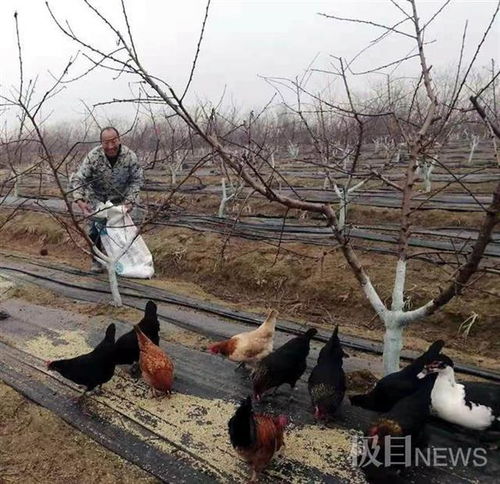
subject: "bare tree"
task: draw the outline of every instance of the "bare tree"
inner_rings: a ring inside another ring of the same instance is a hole
[[[358,27],[364,24],[378,27],[382,33],[369,47],[390,35],[396,35],[411,43],[410,53],[402,58],[387,61],[384,65],[370,71],[374,72],[401,65],[411,59],[418,59],[420,74],[413,81],[413,89],[403,94],[407,100],[406,112],[402,112],[393,100],[389,98],[384,110],[374,108],[371,102],[362,103],[354,97],[349,82],[349,76],[364,74],[352,70],[352,61],[338,58],[336,73],[344,87],[345,99],[341,102],[326,102],[329,108],[349,117],[356,128],[356,136],[350,170],[350,181],[344,187],[344,192],[349,193],[360,162],[366,135],[367,125],[371,119],[382,120],[388,132],[388,146],[396,149],[400,139],[405,144],[408,158],[402,183],[395,183],[372,167],[367,167],[367,173],[376,177],[401,193],[402,199],[398,247],[398,257],[390,306],[383,301],[353,248],[348,233],[330,204],[303,201],[290,186],[290,196],[275,191],[264,174],[264,169],[271,169],[274,177],[281,176],[267,157],[258,156],[247,158],[227,149],[227,140],[215,130],[196,121],[183,101],[190,82],[182,94],[177,93],[166,80],[158,78],[143,65],[135,45],[129,20],[123,0],[122,8],[126,31],[122,31],[87,0],[82,0],[99,21],[117,38],[119,48],[114,47],[104,51],[82,37],[66,23],[59,20],[49,7],[54,20],[62,32],[80,46],[95,66],[135,76],[146,86],[144,103],[160,101],[221,159],[226,167],[243,180],[248,189],[290,209],[302,210],[323,216],[367,299],[385,326],[384,347],[384,368],[387,373],[398,369],[404,328],[409,324],[430,316],[463,291],[478,267],[498,217],[500,206],[500,184],[496,187],[491,204],[484,208],[484,218],[477,238],[450,280],[437,296],[420,307],[408,311],[405,305],[405,286],[407,265],[411,258],[409,243],[412,226],[412,216],[419,204],[415,201],[418,160],[430,153],[438,140],[442,143],[452,130],[451,121],[461,99],[466,81],[484,41],[491,29],[498,12],[498,5],[470,64],[462,70],[462,54],[453,88],[447,100],[441,100],[436,90],[426,55],[427,45],[424,39],[427,27],[436,20],[449,2],[445,2],[424,25],[418,14],[416,0],[409,0],[404,7],[395,1],[391,2],[401,14],[401,20],[395,25],[384,25],[365,20],[326,16],[338,21],[347,21]],[[303,89],[300,83],[292,81],[294,88]],[[196,64],[196,56],[191,72],[191,80]],[[292,121],[289,125],[295,134],[295,125]],[[289,135],[287,139],[297,142],[296,138]],[[446,165],[439,162],[439,166],[446,170]],[[399,140],[392,145],[393,137]]]
[[[0,99],[10,108],[18,111],[19,126],[15,135],[11,138],[1,142],[8,156],[14,149],[15,159],[11,164],[12,175],[6,179],[7,183],[14,181],[13,187],[15,191],[17,181],[20,177],[36,169],[46,170],[50,175],[67,212],[62,214],[46,205],[39,204],[39,208],[43,210],[62,227],[74,245],[89,256],[96,258],[107,270],[114,305],[122,305],[117,276],[117,265],[120,259],[129,249],[135,241],[169,204],[177,189],[188,180],[192,173],[190,173],[177,183],[151,211],[147,205],[142,206],[143,215],[140,225],[134,230],[134,234],[116,254],[106,254],[95,245],[85,230],[89,217],[74,209],[72,201],[72,191],[69,185],[68,165],[75,160],[75,152],[80,145],[87,143],[88,131],[84,133],[80,139],[65,149],[60,136],[50,137],[44,128],[45,120],[41,115],[42,107],[61,91],[63,82],[68,82],[70,67],[74,64],[75,58],[70,59],[60,75],[54,78],[51,86],[40,96],[36,96],[37,80],[26,82],[23,64],[22,45],[17,13],[15,19],[18,45],[20,74],[18,87],[14,89],[11,95],[1,95]],[[27,153],[27,142],[37,148],[30,153]],[[19,204],[16,204],[13,212],[2,225],[12,218],[15,211],[19,209]],[[25,167],[24,157],[31,160],[29,166]],[[200,164],[204,163],[207,159],[201,159]]]

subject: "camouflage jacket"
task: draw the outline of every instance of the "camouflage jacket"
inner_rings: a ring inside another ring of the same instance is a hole
[[[105,202],[109,200],[115,203],[131,202],[136,204],[143,181],[143,170],[139,163],[135,153],[122,144],[121,149],[113,168],[107,158],[101,146],[92,149],[85,158],[77,171],[72,174],[70,184],[74,200],[82,199],[95,206],[100,202]]]

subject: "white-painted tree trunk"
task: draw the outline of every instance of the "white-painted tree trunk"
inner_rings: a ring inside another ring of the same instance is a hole
[[[348,155],[344,157],[343,162],[343,170],[346,171],[347,171],[348,167],[348,165],[350,162],[350,156]]]
[[[384,320],[387,309],[372,284],[370,279],[366,275],[366,280],[362,286],[362,290],[370,303],[372,307],[380,318]]]
[[[384,374],[388,374],[399,370],[400,353],[403,345],[403,331],[404,327],[402,317],[405,303],[404,298],[404,291],[406,276],[406,260],[400,258],[397,263],[394,281],[392,297],[391,310],[385,311],[381,316],[385,326],[383,359],[384,365]]]
[[[333,187],[340,201],[339,205],[338,226],[338,230],[343,230],[346,222],[349,205],[351,199],[350,195],[362,186],[367,180],[364,180],[352,187],[347,190],[343,187],[339,187],[334,181],[333,183]]]
[[[393,289],[391,311],[397,312],[398,311],[403,311],[404,305],[404,290],[406,275],[406,260],[398,259]]]
[[[403,344],[403,331],[404,327],[401,323],[400,312],[388,311],[384,320],[385,328],[384,341],[383,356],[384,374],[386,375],[394,372],[399,371],[399,367],[400,355]]]
[[[368,300],[380,319],[384,324],[385,329],[383,354],[384,374],[392,373],[399,370],[400,353],[403,346],[403,333],[404,329],[409,323],[424,318],[431,303],[429,303],[416,310],[404,312],[404,290],[406,274],[406,261],[400,258],[397,263],[394,284],[391,309],[389,310],[381,299],[367,276],[365,282],[362,286],[363,291]]]
[[[335,183],[333,183],[333,187],[339,199],[339,212],[337,225],[339,230],[343,230],[345,227],[345,222],[347,218],[348,203],[349,199],[348,194],[344,187],[340,187]]]
[[[119,290],[118,281],[116,273],[116,263],[123,254],[127,251],[131,244],[129,244],[119,255],[119,257],[113,260],[108,256],[94,246],[93,247],[93,251],[94,253],[93,258],[99,262],[106,270],[108,275],[108,279],[113,300],[112,304],[117,307],[122,307],[122,301],[121,296]]]
[[[119,252],[117,256],[113,259],[93,245],[92,250],[94,259],[98,261],[107,271],[111,294],[113,299],[112,304],[117,307],[122,307],[122,300],[119,289],[118,278],[116,272],[116,264],[120,259],[129,249],[139,235],[137,230],[136,236],[130,239],[130,242]]]
[[[401,149],[399,148],[396,153],[396,158],[394,162],[394,163],[398,164],[400,162],[401,154]]]
[[[299,156],[300,152],[300,149],[298,145],[290,142],[288,145],[288,152],[291,158],[295,159]]]
[[[431,192],[432,186],[431,182],[430,173],[428,172],[426,172],[426,176],[424,176],[424,189],[426,193],[427,193]]]
[[[111,291],[113,299],[113,305],[117,307],[122,307],[122,301],[118,285],[118,281],[116,273],[116,260],[112,260],[114,261],[110,261],[106,264],[106,268],[108,272],[108,277]]]
[[[327,190],[328,189],[330,185],[330,181],[327,173],[325,173],[324,176],[323,190]]]
[[[342,231],[345,227],[346,220],[347,218],[348,205],[349,201],[348,196],[344,191],[344,196],[341,200],[341,203],[339,211],[339,227]]]
[[[404,311],[404,290],[406,275],[406,261],[400,258],[397,263],[392,298],[391,310],[387,309],[385,305],[378,295],[376,291],[368,277],[362,288],[365,295],[373,308],[385,326],[383,356],[384,370],[384,374],[389,374],[399,370],[400,355],[403,344],[403,334],[404,330],[409,324],[425,318],[432,310],[433,302],[432,300],[417,309],[409,311]]]
[[[432,188],[432,184],[431,175],[435,165],[436,161],[434,159],[429,162],[425,163],[424,168],[423,174],[424,180],[424,188],[426,193],[430,192]]]
[[[472,162],[472,161],[474,153],[479,141],[477,136],[473,136],[470,143],[471,150],[469,155],[468,162],[466,163],[471,164]]]
[[[228,201],[232,199],[234,197],[234,193],[228,196],[226,187],[225,178],[222,178],[221,185],[222,183],[222,195],[221,200],[218,211],[218,217],[222,218],[224,217],[224,213],[225,207]]]
[[[175,167],[171,166],[170,165],[171,179],[171,185],[176,185],[177,181],[177,175]]]
[[[424,160],[418,160],[417,165],[416,174],[422,178],[424,185],[424,189],[426,193],[430,192],[432,188],[432,180],[431,175],[436,163],[435,158],[429,161],[426,159]]]

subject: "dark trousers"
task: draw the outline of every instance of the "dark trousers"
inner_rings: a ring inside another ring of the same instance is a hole
[[[94,221],[90,223],[89,237],[97,249],[101,251],[102,252],[104,252],[100,235],[100,228],[99,224]]]

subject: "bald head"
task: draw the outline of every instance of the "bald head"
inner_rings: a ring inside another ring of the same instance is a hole
[[[121,143],[119,133],[117,129],[113,127],[107,127],[103,129],[102,128],[100,136],[101,145],[107,157],[113,158],[118,155]]]

